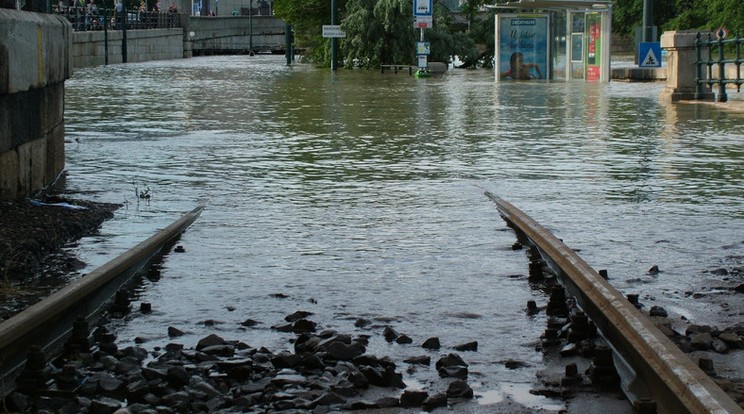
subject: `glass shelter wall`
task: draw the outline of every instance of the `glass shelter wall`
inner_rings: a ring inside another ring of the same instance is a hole
[[[533,72],[531,79],[562,79],[568,81],[578,79],[589,81],[609,82],[611,77],[610,59],[611,41],[611,26],[612,10],[610,1],[562,0],[520,0],[501,4],[494,7],[505,11],[496,15],[495,45],[497,50],[496,59],[496,81],[514,79],[503,75],[508,70],[504,67],[511,63],[503,53],[504,45],[509,45],[514,42],[514,37],[523,36],[523,30],[503,29],[514,21],[520,22],[519,18],[528,18],[542,16],[550,23],[547,31],[550,40],[547,49],[545,76],[539,77]],[[529,79],[525,77],[520,80]]]

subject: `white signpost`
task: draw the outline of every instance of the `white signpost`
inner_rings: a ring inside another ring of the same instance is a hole
[[[347,34],[340,29],[340,25],[322,25],[322,37],[327,38],[345,38]]]

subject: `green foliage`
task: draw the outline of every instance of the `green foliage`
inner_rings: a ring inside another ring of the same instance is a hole
[[[412,1],[404,0],[350,0],[346,15],[343,20],[341,26],[347,35],[341,43],[346,67],[353,67],[374,68],[384,64],[410,64],[413,59],[416,40],[412,23]]]
[[[713,29],[723,26],[733,31],[737,30],[744,31],[744,10],[739,1],[725,0],[653,0],[653,16],[654,24],[660,28],[659,33],[668,30],[702,30]],[[615,1],[613,9],[613,30],[622,35],[632,37],[635,29],[642,25],[643,13],[643,0],[625,0],[621,1]]]

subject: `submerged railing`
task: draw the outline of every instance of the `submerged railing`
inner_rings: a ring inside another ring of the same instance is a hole
[[[741,86],[744,82],[741,75],[741,68],[743,61],[741,51],[741,46],[744,41],[744,37],[740,37],[738,32],[731,39],[726,39],[728,32],[723,29],[718,29],[715,33],[715,38],[708,32],[706,41],[702,39],[702,35],[698,32],[696,36],[696,51],[697,55],[696,66],[696,99],[700,99],[708,91],[712,91],[714,85],[719,85],[719,92],[716,99],[720,102],[726,102],[728,98],[726,91],[727,85],[736,85],[737,92],[741,92]],[[736,66],[734,79],[726,79],[726,64],[732,64]],[[734,53],[734,58],[726,58],[726,49],[729,49],[729,53]],[[703,49],[707,49],[707,60],[702,60]],[[717,65],[717,75],[713,69]]]

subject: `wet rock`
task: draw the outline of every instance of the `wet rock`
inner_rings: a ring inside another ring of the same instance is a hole
[[[370,325],[371,323],[372,325],[372,321],[362,318],[360,318],[356,320],[354,326],[358,328],[362,328]]]
[[[423,365],[430,365],[431,361],[430,357],[426,355],[422,356],[417,356],[411,357],[404,359],[404,363]]]
[[[400,399],[400,406],[407,408],[420,407],[424,400],[429,396],[426,391],[416,390],[406,390],[401,394]]]
[[[294,332],[294,324],[292,323],[288,323],[290,324],[277,325],[270,327],[276,331],[288,333]]]
[[[122,402],[114,399],[108,398],[102,398],[98,399],[92,400],[89,408],[89,414],[111,414],[113,413],[122,407]]]
[[[305,319],[301,319],[294,322],[293,326],[292,331],[296,333],[304,333],[315,332],[317,325],[315,322]]]
[[[442,407],[447,407],[447,395],[443,393],[438,393],[430,396],[425,399],[422,403],[422,407],[425,411],[430,412],[437,408]]]
[[[284,368],[294,368],[300,365],[302,359],[300,355],[290,353],[289,351],[282,351],[271,359],[272,364],[277,368],[281,369]]]
[[[177,387],[181,387],[189,383],[190,375],[183,366],[172,366],[167,369],[166,380],[171,384]]]
[[[690,343],[693,348],[699,350],[709,350],[713,348],[713,336],[709,333],[706,332],[702,333],[693,333],[690,337]]]
[[[285,321],[294,323],[302,319],[306,319],[308,316],[312,316],[313,314],[312,312],[304,311],[297,311],[292,314],[285,317]]]
[[[403,334],[403,335],[398,336],[395,340],[396,343],[401,344],[410,344],[414,341],[407,335]]]
[[[652,317],[667,317],[668,315],[667,311],[662,307],[658,306],[652,306],[648,314]]]
[[[386,341],[389,342],[393,342],[399,335],[399,333],[392,328],[388,326],[386,326],[383,331],[383,335]]]
[[[526,362],[512,359],[511,359],[504,361],[505,368],[512,370],[530,366]]]
[[[466,381],[456,380],[450,383],[446,392],[446,396],[449,398],[457,398],[472,399],[474,394],[472,388],[468,385]]]
[[[439,338],[437,337],[433,337],[428,339],[422,344],[422,348],[427,349],[433,350],[437,350],[441,347]]]
[[[334,341],[327,346],[327,356],[335,360],[350,361],[359,356],[365,353],[366,349],[363,345],[356,342],[352,342],[348,344],[338,341]]]
[[[473,342],[469,342],[462,344],[454,346],[453,348],[458,351],[477,351],[478,347],[478,342],[476,341],[471,341]]]
[[[346,403],[346,400],[338,394],[333,392],[325,393],[311,402],[311,406],[315,406],[322,405],[328,406],[338,404],[342,404]]]
[[[559,351],[560,355],[565,357],[572,356],[578,354],[579,349],[579,345],[576,343],[568,343]]]
[[[440,376],[444,378],[450,377],[455,378],[467,378],[468,374],[468,368],[465,366],[444,366],[437,369]]]
[[[167,332],[169,337],[177,337],[185,335],[185,333],[177,328],[170,326],[172,327],[168,327]]]
[[[657,275],[660,271],[658,265],[654,265],[648,270],[648,274],[653,275]]]
[[[204,338],[203,338],[197,343],[196,350],[202,350],[205,348],[213,346],[220,346],[226,344],[225,340],[216,334],[212,334]]]
[[[733,348],[742,348],[742,345],[744,345],[744,340],[740,336],[735,333],[731,332],[722,332],[718,337],[718,339],[722,340],[729,346]]]
[[[318,351],[322,339],[318,336],[306,333],[299,336],[295,342],[294,347],[296,353],[314,353]]]
[[[247,327],[251,327],[255,326],[259,324],[259,322],[252,319],[247,319],[242,322],[241,323],[242,326]]]

